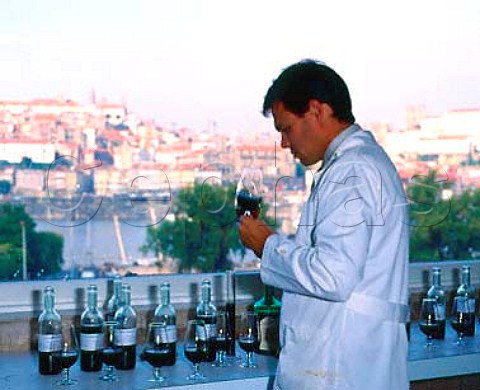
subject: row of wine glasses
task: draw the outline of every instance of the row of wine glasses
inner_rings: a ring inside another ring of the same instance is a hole
[[[464,335],[471,332],[471,328],[475,326],[475,320],[473,302],[468,297],[460,296],[456,296],[453,301],[452,310],[452,314],[450,324],[457,334],[456,345],[463,345],[464,341],[463,340]],[[432,298],[423,298],[421,306],[421,315],[419,323],[420,330],[426,335],[427,339],[425,346],[429,348],[433,347],[433,339],[435,335],[441,331],[441,327],[445,325],[445,320],[441,320],[442,317],[439,313],[439,308],[436,299]]]
[[[195,381],[204,380],[205,376],[200,371],[200,363],[205,362],[208,353],[207,336],[207,331],[204,321],[200,320],[188,320],[184,341],[184,352],[185,356],[193,365],[193,372],[186,379]],[[243,312],[240,317],[239,339],[238,340],[239,346],[246,352],[245,359],[239,366],[246,368],[253,368],[258,367],[253,360],[253,353],[258,347],[258,328],[256,315],[252,312]],[[226,340],[225,335],[226,319],[218,320],[218,319],[226,316],[217,314],[217,336],[215,339],[215,344],[217,352],[217,359],[212,365],[218,367],[225,367],[228,365],[226,361]]]
[[[168,338],[167,324],[161,322],[150,322],[148,327],[143,348],[139,357],[153,367],[153,376],[148,380],[157,384],[167,380],[161,373],[161,367],[167,365],[169,354],[169,350],[165,343]],[[184,340],[184,355],[193,365],[193,371],[186,379],[195,381],[204,380],[205,376],[200,371],[200,363],[205,362],[208,353],[207,336],[207,329],[203,320],[188,320]],[[70,368],[78,361],[79,351],[79,345],[77,332],[73,324],[62,324],[62,332],[61,337],[62,349],[52,355],[53,363],[62,369],[62,378],[56,383],[60,385],[75,385],[78,381],[70,377]],[[104,371],[98,379],[108,382],[115,382],[119,380],[115,368],[121,358],[122,350],[115,345],[114,334],[117,322],[113,321],[105,321],[103,329],[104,338],[102,353],[102,361],[104,365]],[[240,365],[241,367],[252,368],[258,367],[253,360],[253,353],[258,347],[258,331],[256,315],[252,312],[245,312],[240,315],[239,346],[246,352],[245,359]],[[226,317],[225,312],[219,311],[217,315],[217,335],[215,339],[216,359],[212,366],[219,367],[228,367],[226,356]]]

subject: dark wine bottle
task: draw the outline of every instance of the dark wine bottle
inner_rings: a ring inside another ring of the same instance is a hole
[[[236,310],[235,301],[235,276],[233,271],[228,270],[226,273],[226,306],[225,310],[226,314],[226,352],[227,356],[234,357],[236,353],[235,350],[235,334],[236,330],[235,325],[236,318],[235,317]]]
[[[438,330],[431,335],[433,339],[445,339],[446,311],[446,304],[445,292],[442,286],[441,279],[441,269],[437,267],[433,267],[432,272],[432,284],[429,289],[427,293],[427,297],[430,298],[435,299],[437,303],[437,308],[436,319],[439,324]]]
[[[98,304],[98,291],[96,285],[90,285],[87,290],[87,306],[81,316],[80,326],[81,330],[80,339],[80,346],[81,352],[80,357],[81,369],[82,371],[91,372],[100,371],[102,367],[103,330],[103,317],[97,306]]]
[[[56,359],[54,359],[54,354],[62,350],[61,321],[61,317],[55,309],[55,291],[53,287],[49,286],[44,288],[43,297],[44,308],[38,319],[38,341],[39,363],[39,373],[43,375],[55,375],[60,373],[62,368]]]
[[[202,295],[201,302],[197,305],[196,312],[196,319],[204,321],[206,330],[206,355],[205,362],[213,362],[216,358],[215,340],[217,335],[216,322],[216,316],[217,310],[215,305],[211,301],[211,282],[208,280],[204,280],[201,287],[202,291]]]
[[[105,319],[108,321],[113,321],[116,312],[120,304],[120,300],[122,292],[122,279],[118,276],[113,279],[113,292],[111,296],[107,301],[105,308]]]
[[[165,365],[168,366],[173,366],[176,361],[177,326],[176,325],[176,314],[175,309],[170,302],[170,284],[167,281],[160,286],[161,303],[157,307],[154,314],[154,322],[164,323],[166,326],[166,332],[159,335],[161,342],[159,347],[168,349]]]
[[[136,313],[131,304],[131,287],[125,283],[122,288],[121,304],[114,316],[114,319],[118,324],[114,331],[114,344],[122,349],[122,355],[116,368],[120,370],[130,370],[135,368],[136,362],[137,329],[137,318]]]
[[[265,285],[264,290],[264,296],[254,303],[254,312],[258,318],[259,326],[259,330],[258,339],[259,337],[258,353],[267,355],[278,356],[280,351],[279,336],[279,319],[281,306],[281,302],[273,295],[273,287]]]
[[[463,265],[462,270],[461,283],[456,292],[456,296],[461,296],[465,297],[466,303],[464,310],[464,314],[467,319],[466,324],[466,328],[464,334],[466,336],[473,336],[475,332],[475,312],[476,306],[475,295],[475,291],[474,287],[470,283],[470,267],[467,265]]]

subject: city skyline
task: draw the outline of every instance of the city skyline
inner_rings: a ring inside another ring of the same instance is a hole
[[[264,119],[260,113],[263,96],[271,81],[286,66],[302,58],[317,58],[332,66],[346,80],[352,95],[354,113],[361,124],[380,120],[400,127],[405,125],[405,108],[411,104],[422,104],[430,114],[451,109],[480,107],[480,3],[470,0],[457,4],[409,1],[387,4],[379,1],[349,2],[326,4],[310,1],[298,1],[294,10],[285,3],[247,1],[238,6],[217,1],[181,1],[171,4],[150,1],[84,2],[49,0],[40,1],[4,1],[0,7],[0,99],[5,100],[26,100],[60,95],[85,104],[94,88],[99,99],[103,97],[118,103],[125,101],[130,110],[144,118],[154,118],[160,125],[173,124],[201,129],[216,123],[220,130],[272,130],[271,119]]]

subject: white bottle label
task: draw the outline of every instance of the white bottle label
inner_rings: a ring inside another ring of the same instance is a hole
[[[80,336],[80,340],[81,350],[86,351],[97,351],[102,349],[103,347],[103,334],[89,334],[81,333]]]
[[[202,341],[206,341],[207,339],[207,333],[205,325],[196,325],[196,334],[198,339]]]
[[[468,301],[469,303],[467,311],[469,313],[475,313],[475,305],[476,303],[475,298],[469,298]]]
[[[163,329],[159,329],[155,331],[157,332],[154,337],[159,337],[160,341],[158,342],[163,343],[172,343],[177,341],[177,329],[176,325],[168,325]]]
[[[445,305],[441,304],[437,304],[436,309],[437,307],[436,315],[436,319],[440,321],[445,320],[446,318],[446,314]]]
[[[136,345],[136,328],[131,328],[127,329],[115,329],[114,334],[114,344],[118,346],[127,346]]]
[[[58,351],[62,349],[61,340],[61,335],[59,334],[39,334],[38,337],[38,351],[41,352],[51,352]]]
[[[217,328],[216,324],[205,324],[206,333],[207,339],[213,338],[217,336]]]

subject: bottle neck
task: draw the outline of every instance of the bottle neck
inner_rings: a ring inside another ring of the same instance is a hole
[[[462,272],[462,284],[467,287],[471,286],[470,285],[470,270],[469,268],[467,269],[463,269]]]
[[[97,309],[98,299],[98,293],[96,287],[94,288],[89,288],[88,291],[88,298],[87,300],[88,304],[88,308],[92,310],[96,310]]]
[[[441,288],[441,272],[434,272],[433,275],[433,286],[437,288]]]
[[[234,303],[235,301],[235,284],[234,275],[233,271],[228,270],[230,271],[226,271],[226,292],[227,290],[226,301],[229,303]]]
[[[161,302],[162,306],[166,306],[170,305],[170,286],[165,284],[161,286],[160,294],[161,292]]]
[[[211,288],[210,284],[205,284],[203,285],[202,286],[202,303],[207,304],[211,302]]]
[[[55,307],[55,296],[54,292],[49,290],[44,293],[44,309],[46,312],[50,312],[54,311]]]
[[[115,280],[113,286],[113,297],[114,297],[118,300],[120,299],[122,292],[122,282],[120,281]]]
[[[264,288],[264,302],[267,306],[268,305],[273,303],[273,287],[268,285],[265,285]]]
[[[131,304],[131,290],[129,286],[124,286],[122,290],[122,297],[121,301],[124,306],[130,306]]]

